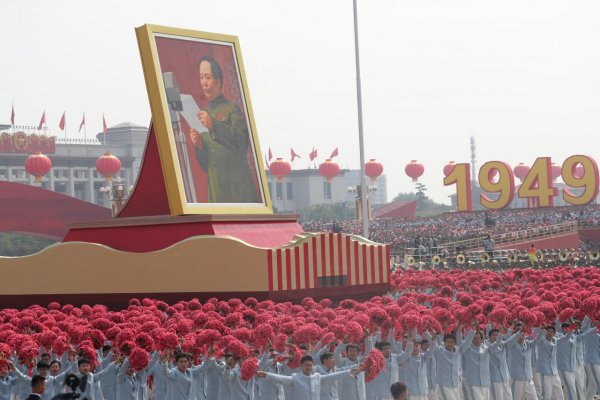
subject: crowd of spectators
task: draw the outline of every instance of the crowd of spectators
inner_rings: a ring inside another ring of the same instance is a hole
[[[369,238],[377,242],[390,244],[393,251],[409,248],[417,249],[422,246],[428,249],[442,247],[449,243],[453,243],[469,239],[479,238],[483,240],[488,234],[492,236],[510,234],[532,228],[540,228],[569,221],[574,221],[588,225],[600,225],[600,206],[596,205],[589,206],[525,209],[511,209],[496,211],[461,213],[447,213],[432,217],[411,219],[389,218],[381,218],[370,221],[370,229]],[[335,225],[336,231],[360,235],[362,234],[362,224],[360,220],[328,221],[306,221],[303,225],[304,230],[308,232],[316,232],[331,231]]]

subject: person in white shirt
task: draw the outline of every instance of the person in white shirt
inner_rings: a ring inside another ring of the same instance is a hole
[[[303,356],[301,360],[301,372],[294,373],[290,376],[286,376],[269,373],[262,371],[257,372],[257,377],[264,378],[276,383],[291,387],[291,399],[286,398],[286,400],[320,400],[321,385],[339,380],[348,375],[354,375],[360,372],[359,368],[331,373],[327,375],[322,375],[318,373],[314,373],[314,364],[311,356]]]
[[[197,396],[196,392],[198,385],[194,384],[195,380],[199,379],[210,364],[206,362],[199,366],[189,368],[189,362],[188,360],[189,354],[185,353],[178,353],[175,357],[176,368],[168,368],[167,361],[170,356],[170,352],[165,352],[162,357],[163,359],[161,364],[163,373],[167,378],[168,383],[166,400],[195,400]]]

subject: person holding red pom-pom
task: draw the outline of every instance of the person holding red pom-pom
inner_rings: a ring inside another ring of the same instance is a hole
[[[334,354],[329,352],[324,352],[320,354],[320,364],[316,366],[316,372],[322,375],[327,375],[343,370],[350,369],[355,366],[339,369],[336,366],[336,362]],[[337,400],[339,391],[338,388],[338,384],[337,380],[332,382],[322,382],[320,392],[321,400]]]
[[[208,368],[209,363],[204,363],[201,365],[189,369],[189,354],[185,353],[178,353],[175,357],[176,368],[168,368],[167,361],[170,357],[170,351],[165,351],[162,358],[162,373],[167,377],[168,387],[166,400],[187,400],[196,398],[197,394],[196,391],[198,387],[195,381],[201,377],[203,372]]]
[[[512,400],[513,398],[507,361],[507,352],[506,350],[507,342],[504,340],[505,336],[500,334],[499,329],[494,328],[489,331],[488,338],[488,343],[490,350],[490,368],[491,387],[494,400]]]
[[[387,399],[389,396],[389,386],[398,381],[399,363],[398,355],[392,352],[392,344],[387,341],[376,341],[374,347],[381,352],[385,360],[385,365],[374,379],[366,384],[366,400],[383,399]],[[373,340],[380,337],[380,331],[373,337],[365,337],[366,356],[369,356],[370,350],[373,346]]]
[[[306,355],[301,358],[301,372],[297,372],[289,376],[275,374],[259,371],[256,376],[260,378],[264,378],[282,385],[292,387],[292,399],[304,399],[321,400],[320,393],[321,384],[337,381],[348,375],[355,375],[360,372],[359,368],[336,372],[326,375],[322,375],[318,373],[314,373],[314,364],[311,356]]]
[[[439,396],[444,399],[453,400],[458,400],[461,398],[460,393],[460,385],[459,372],[462,359],[462,355],[468,348],[475,334],[475,330],[472,329],[460,345],[456,347],[456,335],[451,333],[444,335],[443,340],[443,345],[436,343],[432,346],[436,360],[437,367],[436,372],[436,382],[438,386]],[[427,339],[431,339],[429,334]]]
[[[467,350],[463,353],[464,363],[464,383],[466,387],[467,396],[469,400],[489,400],[491,397],[490,358],[490,347],[484,342],[484,335],[482,331],[478,329],[476,321],[471,328],[475,331],[473,339],[467,346]]]
[[[360,354],[360,347],[356,344],[350,342],[350,337],[348,334],[338,345],[335,350],[334,353],[336,364],[339,368],[344,368],[351,367],[358,364],[361,364],[364,357]],[[340,399],[349,400],[365,400],[366,396],[365,380],[364,373],[359,373],[358,375],[344,378],[339,382],[339,395]],[[342,357],[345,351],[346,356]]]
[[[230,400],[250,400],[254,398],[254,382],[253,375],[257,370],[258,364],[258,360],[254,357],[246,359],[242,364],[242,359],[236,356],[233,358],[234,363],[227,366],[226,370],[224,371],[223,376],[229,384]]]
[[[537,360],[536,365],[536,370],[541,376],[542,397],[545,399],[554,399],[563,400],[562,384],[558,372],[556,353],[557,353],[557,346],[556,329],[554,325],[549,325],[543,331],[538,328],[534,329],[536,336],[534,343],[536,347]]]
[[[514,400],[537,400],[537,392],[533,380],[532,361],[533,345],[533,341],[526,339],[524,332],[520,329],[520,325],[515,325],[516,331],[506,342],[508,358],[509,363],[508,368],[512,382],[512,388]]]
[[[256,384],[258,391],[259,398],[262,400],[285,400],[283,386],[264,379],[262,380],[257,380]],[[279,364],[278,359],[279,353],[273,349],[269,352],[266,352],[260,357],[258,370],[276,374],[282,374],[280,362]]]
[[[138,366],[137,363],[138,351],[146,351],[137,347],[137,351],[133,352],[130,357],[126,358],[119,369],[117,376],[117,399],[122,400],[131,400],[146,399],[148,395],[144,393],[146,378],[147,380],[147,362],[145,367],[142,368],[143,362]],[[130,358],[134,357],[133,362],[134,366],[132,366]]]
[[[591,399],[600,392],[600,333],[596,324],[592,325],[590,318],[586,316],[582,324],[582,329],[580,335],[580,339],[583,341],[585,350],[584,357],[585,367],[588,379],[588,385],[586,389],[585,399]]]
[[[414,400],[428,400],[428,394],[429,390],[427,376],[427,360],[433,356],[433,350],[431,347],[425,352],[421,352],[421,341],[410,338],[407,345],[406,351],[399,356],[399,360],[403,365],[404,381],[408,389],[409,395],[409,399]],[[427,342],[431,345],[431,339]]]

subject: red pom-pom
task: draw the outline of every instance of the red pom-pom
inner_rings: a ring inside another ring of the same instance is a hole
[[[89,339],[90,339],[92,343],[94,348],[97,350],[101,349],[105,344],[106,342],[106,337],[103,332],[98,329],[94,329],[89,332]]]
[[[259,362],[257,358],[253,357],[250,357],[243,362],[240,368],[241,373],[241,377],[244,381],[248,381],[254,377],[258,369]]]
[[[365,359],[362,365],[361,364],[361,369],[365,371],[365,381],[366,383],[370,382],[376,378],[379,373],[385,366],[385,359],[382,353],[377,349],[372,349],[368,356]]]
[[[535,315],[530,311],[526,309],[525,309],[521,311],[520,311],[518,315],[519,320],[520,320],[525,324],[529,326],[533,326],[536,325],[537,320]]]
[[[7,358],[12,354],[12,351],[9,345],[5,343],[0,343],[0,359]]]
[[[418,312],[414,311],[402,315],[400,318],[400,323],[409,330],[415,330],[419,331],[422,326],[422,320]]]
[[[120,354],[127,356],[131,353],[132,349],[136,347],[135,343],[132,341],[125,341],[121,343],[119,349]]]
[[[575,310],[571,308],[566,308],[562,310],[559,315],[559,319],[561,322],[565,322],[570,320],[574,315],[575,314]]]
[[[49,349],[51,348],[53,344],[57,337],[57,336],[54,332],[50,331],[45,331],[40,334],[39,338],[39,342],[44,348]]]
[[[361,343],[364,336],[364,330],[362,326],[358,323],[354,321],[349,321],[346,326],[347,334],[349,335],[350,339],[353,343]]]
[[[200,332],[196,339],[196,345],[199,347],[210,346],[215,344],[222,336],[220,332],[212,329],[208,329]]]
[[[293,370],[296,369],[300,367],[300,363],[302,356],[302,354],[300,350],[297,346],[291,345],[290,345],[288,349],[288,353],[289,359],[287,364],[289,368]]]
[[[136,371],[140,371],[146,368],[149,364],[150,359],[147,351],[139,347],[134,347],[131,351],[129,357],[129,362],[132,368]]]
[[[502,307],[495,307],[489,314],[488,316],[489,320],[493,323],[502,324],[506,324],[509,314],[508,310]]]
[[[56,355],[61,356],[63,355],[66,350],[70,348],[70,346],[67,338],[63,335],[64,336],[59,336],[54,342],[52,346],[52,350]]]
[[[154,341],[150,335],[144,332],[139,332],[135,337],[135,342],[137,346],[148,352],[150,352],[154,350]]]
[[[275,339],[273,343],[273,346],[276,351],[280,353],[284,352],[286,348],[287,344],[288,338],[285,334],[278,334]]]
[[[87,358],[90,363],[91,366],[97,366],[98,364],[97,354],[95,350],[91,347],[87,346],[83,346],[79,348],[79,353],[81,358]]]
[[[243,343],[236,339],[230,341],[227,347],[229,351],[235,355],[237,357],[241,358],[245,358],[249,356],[250,355],[250,351],[247,346]]]
[[[297,344],[310,344],[319,337],[321,333],[321,329],[315,324],[308,324],[303,326],[293,335],[294,341]]]
[[[388,318],[388,315],[385,310],[379,307],[373,307],[368,310],[367,313],[370,319],[372,324],[377,325],[382,325],[384,321]]]
[[[179,342],[178,338],[176,334],[172,332],[165,332],[159,339],[159,350],[169,349],[173,349],[177,347],[179,343]]]
[[[119,346],[124,342],[126,341],[133,342],[135,337],[135,333],[134,330],[127,328],[122,330],[116,335],[115,339],[117,346]]]
[[[253,340],[257,346],[263,345],[272,340],[274,335],[272,326],[268,324],[261,324],[254,329],[253,334]]]

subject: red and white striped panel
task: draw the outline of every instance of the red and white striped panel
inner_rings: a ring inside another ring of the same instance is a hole
[[[331,233],[309,235],[288,246],[268,251],[268,273],[269,291],[291,290],[311,288],[318,288],[318,278],[328,276],[346,276],[347,286],[385,283],[389,282],[390,255],[389,246],[382,244],[369,244],[357,241],[352,235]]]

